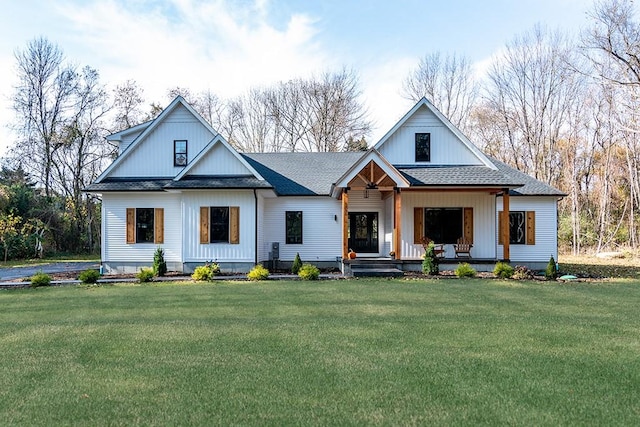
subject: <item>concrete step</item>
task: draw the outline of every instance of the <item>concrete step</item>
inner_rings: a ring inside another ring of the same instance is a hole
[[[396,268],[385,267],[383,268],[375,268],[359,266],[353,266],[351,270],[353,277],[401,277],[404,273],[400,270]]]

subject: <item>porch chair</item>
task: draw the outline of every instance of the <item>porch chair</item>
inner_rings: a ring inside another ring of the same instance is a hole
[[[438,244],[434,242],[434,252],[437,258],[444,258],[445,249],[444,248],[444,244]],[[429,244],[433,240],[426,236],[421,238],[421,244],[426,252],[427,248]]]
[[[455,255],[456,258],[471,258],[470,250],[474,245],[467,240],[462,237],[458,239],[456,244],[454,245]]]

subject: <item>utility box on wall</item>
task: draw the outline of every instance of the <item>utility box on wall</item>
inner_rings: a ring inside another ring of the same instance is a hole
[[[273,242],[271,246],[271,257],[273,260],[277,260],[280,258],[279,253],[279,246],[280,246],[279,242]]]

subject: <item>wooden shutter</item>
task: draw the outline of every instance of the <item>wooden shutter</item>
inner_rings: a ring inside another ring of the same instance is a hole
[[[474,226],[473,225],[473,208],[469,207],[463,209],[463,228],[464,238],[468,243],[473,243]]]
[[[414,207],[414,244],[421,244],[424,232],[424,209],[420,207]]]
[[[210,238],[209,234],[210,230],[209,224],[210,220],[210,211],[209,207],[200,207],[200,244],[206,244],[210,242]]]
[[[230,234],[229,244],[239,244],[240,240],[239,235],[239,207],[235,206],[231,206],[229,209]]]
[[[155,208],[154,213],[154,243],[160,244],[164,243],[164,208]]]
[[[505,244],[504,243],[502,227],[503,221],[504,212],[503,211],[499,211],[498,216],[498,243],[501,245]]]
[[[535,211],[526,211],[526,245],[535,245]]]
[[[126,244],[136,244],[135,229],[136,225],[135,216],[135,208],[126,208]]]

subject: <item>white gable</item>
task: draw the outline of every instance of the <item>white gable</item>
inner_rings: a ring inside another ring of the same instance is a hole
[[[392,165],[438,166],[445,165],[482,165],[497,169],[484,154],[427,100],[423,98],[374,146]],[[417,133],[430,133],[430,162],[416,162],[415,155],[415,137]]]
[[[133,151],[124,153],[128,155],[110,172],[109,176],[114,177],[174,177],[184,168],[174,166],[174,140],[187,140],[187,156],[189,161],[199,153],[215,135],[209,128],[202,123],[200,119],[190,112],[185,106],[180,103],[163,117],[160,123],[156,124],[150,132],[142,135],[143,140],[135,142],[134,146],[128,147]]]
[[[210,176],[233,175],[252,175],[253,173],[222,143],[217,143],[208,152],[204,154],[203,158],[198,160],[196,164],[186,173],[186,176],[192,176],[203,175]]]

